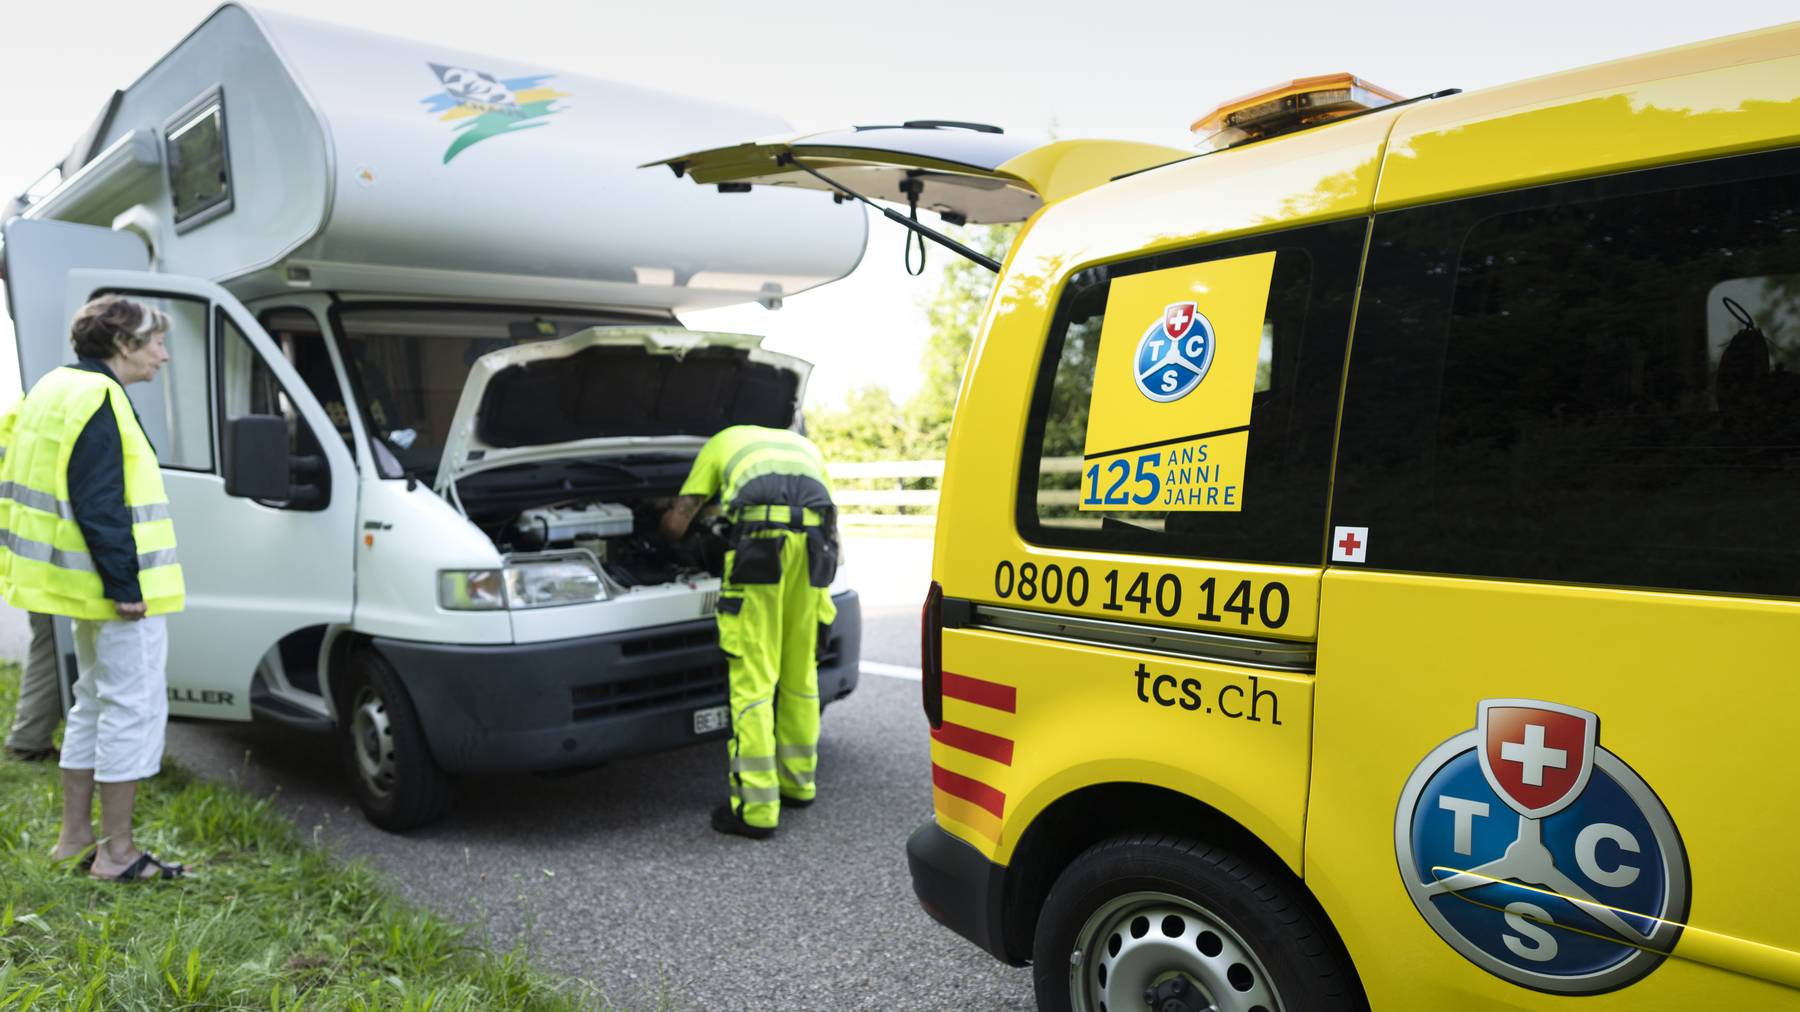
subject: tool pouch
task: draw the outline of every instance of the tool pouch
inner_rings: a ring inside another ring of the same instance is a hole
[[[729,558],[729,569],[727,580],[731,583],[741,585],[776,584],[781,581],[782,565],[781,555],[784,539],[780,537],[744,537],[739,539]]]

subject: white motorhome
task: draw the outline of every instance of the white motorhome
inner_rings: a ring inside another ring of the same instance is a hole
[[[667,174],[634,167],[662,154],[785,129],[779,120],[709,103],[225,4],[111,103],[51,181],[4,213],[3,270],[25,385],[72,357],[66,334],[73,310],[95,294],[116,290],[154,301],[175,320],[169,367],[131,394],[162,463],[188,586],[188,609],[171,621],[168,675],[173,714],[237,721],[261,718],[334,733],[355,794],[373,822],[395,829],[423,824],[446,810],[449,773],[573,768],[728,734],[724,664],[710,615],[719,590],[695,543],[672,549],[655,537],[655,522],[707,435],[734,422],[799,427],[808,365],[762,348],[758,338],[684,331],[675,313],[755,300],[768,304],[851,272],[867,240],[864,212],[787,193],[742,193],[725,202]],[[838,622],[821,634],[821,699],[840,699],[857,685],[861,613],[854,592],[837,584]]]

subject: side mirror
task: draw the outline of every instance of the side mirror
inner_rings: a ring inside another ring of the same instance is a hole
[[[288,438],[287,423],[282,417],[269,415],[249,415],[229,419],[224,434],[224,476],[226,492],[231,496],[262,500],[285,501],[290,497]]]

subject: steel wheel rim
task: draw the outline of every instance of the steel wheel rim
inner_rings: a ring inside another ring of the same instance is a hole
[[[1110,899],[1090,916],[1076,936],[1069,971],[1071,1005],[1074,1012],[1138,1012],[1152,1007],[1146,994],[1160,988],[1165,998],[1176,987],[1185,993],[1178,1000],[1193,1012],[1276,1012],[1283,1008],[1276,986],[1255,951],[1221,919],[1193,901],[1164,892],[1140,891]]]
[[[384,701],[372,688],[365,686],[357,692],[353,708],[351,739],[359,774],[367,787],[378,796],[385,797],[391,793],[395,779],[394,740]]]

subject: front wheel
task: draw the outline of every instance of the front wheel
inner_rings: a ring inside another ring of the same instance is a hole
[[[1138,834],[1102,841],[1076,858],[1053,885],[1039,920],[1033,947],[1035,992],[1040,1010],[1083,1012],[1203,1012],[1272,1012],[1364,1010],[1368,1007],[1346,954],[1324,919],[1296,885],[1226,850],[1182,838]]]
[[[450,781],[432,757],[416,713],[400,679],[379,655],[364,649],[353,656],[347,670],[346,706],[339,715],[339,738],[344,767],[361,808],[372,823],[391,832],[411,829],[439,819],[451,805]]]

